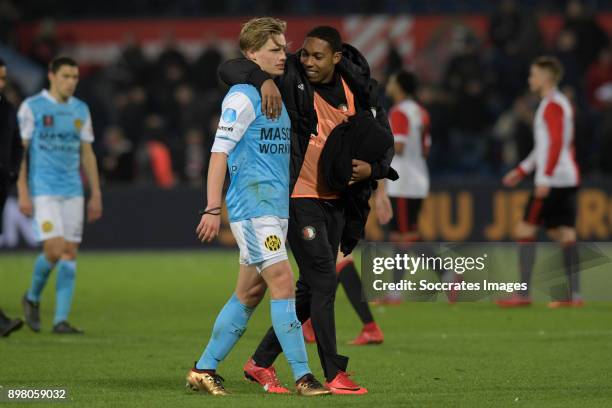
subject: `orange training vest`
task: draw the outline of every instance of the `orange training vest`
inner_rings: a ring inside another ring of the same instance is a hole
[[[327,139],[336,126],[348,120],[349,117],[355,115],[354,95],[346,84],[342,78],[342,82],[348,106],[346,111],[333,107],[322,98],[318,93],[314,92],[314,105],[318,120],[317,131],[317,135],[311,134],[304,160],[300,173],[291,196],[293,198],[304,198],[335,199],[340,198],[339,192],[333,191],[328,187],[320,171],[319,160],[323,149]]]

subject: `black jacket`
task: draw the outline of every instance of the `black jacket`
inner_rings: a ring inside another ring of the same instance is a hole
[[[328,137],[320,157],[320,166],[322,174],[328,186],[335,191],[346,191],[352,175],[352,159],[359,159],[369,163],[380,160],[385,154],[388,149],[393,147],[394,143],[393,135],[380,125],[369,111],[362,111],[353,116],[346,122],[336,126]],[[394,169],[390,168],[386,178],[396,181],[399,177]]]
[[[292,124],[290,186],[291,192],[299,175],[311,134],[317,134],[317,117],[314,107],[314,89],[309,82],[299,59],[300,51],[288,55],[284,74],[275,79]],[[390,131],[386,113],[378,103],[379,95],[379,87],[376,81],[370,78],[369,66],[365,58],[358,50],[347,44],[343,44],[343,57],[336,67],[337,72],[341,75],[355,96],[357,111],[375,109],[377,113],[376,118],[382,126]],[[261,70],[257,64],[245,58],[239,58],[224,62],[219,68],[219,76],[224,83],[231,85],[242,83],[251,84],[260,89],[264,81],[271,78],[268,74]],[[394,149],[389,149],[382,160],[372,163],[372,178],[381,179],[386,177],[394,153]]]
[[[0,94],[0,182],[4,185],[12,184],[17,178],[23,150],[19,130],[17,123],[16,112],[12,104],[7,100],[5,96]]]
[[[393,135],[380,125],[369,111],[362,111],[353,116],[345,123],[338,125],[330,134],[323,149],[320,159],[321,172],[331,190],[343,192],[343,201],[346,221],[341,238],[341,251],[345,254],[350,253],[365,234],[365,226],[369,213],[369,201],[372,190],[376,188],[376,183],[371,180],[367,180],[348,186],[352,175],[352,159],[357,159],[369,162],[379,160],[394,143]],[[392,180],[396,180],[400,177],[394,169],[390,168],[387,177]]]
[[[296,53],[288,55],[283,75],[275,79],[292,124],[290,171],[290,191],[292,191],[301,169],[311,134],[317,134],[317,117],[314,107],[314,89],[308,80],[300,61],[300,50]],[[385,110],[379,105],[379,85],[371,77],[368,63],[360,52],[348,44],[343,44],[343,59],[336,65],[336,70],[346,82],[354,95],[357,112],[376,111],[376,119],[382,127],[391,133]],[[264,81],[271,78],[268,74],[262,71],[257,64],[244,58],[240,58],[224,62],[219,68],[219,75],[222,81],[229,85],[244,83],[249,83],[260,89]],[[392,145],[379,160],[372,162],[372,179],[383,179],[388,175],[394,152]],[[371,196],[371,183],[359,183],[346,193],[347,195]],[[347,212],[345,206],[345,218],[348,225],[362,223],[361,217]],[[345,248],[348,254],[356,243]],[[369,212],[366,199],[367,209],[362,208],[360,212]],[[357,218],[360,221],[351,222]]]

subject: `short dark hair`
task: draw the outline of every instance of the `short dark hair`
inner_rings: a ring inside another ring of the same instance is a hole
[[[58,56],[60,57],[55,57],[49,64],[49,71],[53,73],[57,73],[57,72],[62,66],[66,65],[75,67],[79,67],[78,66],[77,62],[73,59],[69,57],[63,56]]]
[[[1,58],[0,59],[0,67],[6,66],[6,65],[5,61]]]
[[[553,80],[557,83],[559,83],[563,77],[564,73],[564,68],[560,61],[556,57],[552,56],[542,56],[537,58],[533,61],[532,65],[536,66],[541,69],[547,70],[552,74]]]
[[[342,52],[342,41],[341,36],[338,30],[333,27],[329,26],[318,26],[310,30],[305,37],[316,38],[326,41],[330,46],[333,52]]]
[[[408,95],[414,95],[418,86],[418,81],[414,73],[406,70],[400,70],[395,73],[395,78],[402,91]]]

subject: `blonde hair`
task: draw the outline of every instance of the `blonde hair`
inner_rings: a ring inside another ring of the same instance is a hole
[[[553,79],[555,83],[559,83],[563,77],[564,73],[564,69],[562,64],[556,57],[550,56],[542,56],[537,58],[533,61],[532,65],[537,66],[538,68],[546,70],[551,73]]]
[[[257,51],[272,37],[274,41],[274,36],[284,34],[286,29],[286,22],[272,17],[263,17],[261,18],[254,18],[245,23],[242,27],[239,38],[239,45],[242,52],[244,53],[248,51]]]

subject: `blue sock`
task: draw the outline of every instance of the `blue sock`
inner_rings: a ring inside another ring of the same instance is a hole
[[[37,257],[34,265],[34,269],[33,273],[31,286],[26,295],[27,299],[32,302],[39,302],[42,291],[46,284],[54,265],[45,258],[44,252]]]
[[[308,364],[308,359],[301,325],[297,317],[295,307],[295,299],[273,299],[271,302],[271,312],[272,324],[276,335],[282,347],[284,353],[291,367],[294,377],[296,381],[306,374],[311,373]]]
[[[76,261],[72,260],[60,260],[57,265],[56,297],[56,309],[55,313],[54,324],[67,320],[70,311],[75,284],[76,266]]]
[[[254,309],[240,303],[238,299],[234,293],[218,315],[214,325],[211,337],[200,359],[196,364],[196,369],[216,370],[218,363],[225,358],[240,338],[246,329],[247,324]]]

